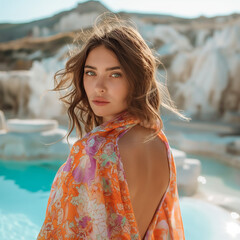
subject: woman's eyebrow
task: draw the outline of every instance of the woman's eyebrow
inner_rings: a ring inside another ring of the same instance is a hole
[[[116,67],[106,68],[106,72],[107,71],[118,69],[121,69],[121,67],[119,66],[114,66]]]
[[[116,66],[114,67],[106,68],[106,72],[107,71],[118,69],[122,69],[121,68],[120,66]],[[84,68],[89,68],[97,70],[97,68],[89,65],[85,65]]]

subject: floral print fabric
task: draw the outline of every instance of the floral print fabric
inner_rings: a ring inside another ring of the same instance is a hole
[[[54,239],[58,240],[65,239],[85,239],[89,240],[122,239],[129,239],[136,240],[140,239],[136,221],[130,199],[129,192],[122,163],[120,157],[118,146],[118,139],[140,121],[132,117],[125,111],[113,119],[97,127],[83,137],[74,144],[67,160],[59,169],[55,177],[53,182],[47,207],[45,220],[43,224],[37,239],[40,240]],[[179,204],[176,180],[176,171],[174,161],[166,138],[162,131],[158,135],[166,145],[170,169],[170,181],[166,193],[161,201],[149,227],[144,239],[167,239],[168,233],[173,240],[180,240],[184,239],[184,233]]]

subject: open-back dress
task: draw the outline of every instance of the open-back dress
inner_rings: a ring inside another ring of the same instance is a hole
[[[117,116],[113,119],[98,126],[74,144],[67,160],[59,169],[55,177],[53,182],[47,207],[45,220],[38,236],[37,240],[85,239],[87,240],[124,239],[140,240],[140,235],[138,229],[131,202],[128,185],[126,179],[118,147],[118,140],[128,131],[134,126],[139,123],[139,120],[131,116],[125,111]],[[164,240],[168,238],[172,240],[184,240],[184,232],[179,203],[176,178],[176,169],[173,157],[166,137],[162,131],[157,135],[165,144],[167,150],[170,172],[170,181],[164,196],[159,200],[159,204],[145,235],[144,240]]]

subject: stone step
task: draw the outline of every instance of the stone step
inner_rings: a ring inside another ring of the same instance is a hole
[[[11,120],[7,120],[7,128],[8,132],[14,132],[25,133],[38,132],[52,130],[58,128],[58,122],[55,120],[36,119],[9,119]]]
[[[197,121],[192,121],[188,122],[175,120],[173,120],[166,124],[171,128],[180,128],[184,129],[188,131],[203,132],[207,132],[223,134],[230,134],[230,135],[239,133],[240,135],[240,124],[232,124],[221,122],[217,122]]]

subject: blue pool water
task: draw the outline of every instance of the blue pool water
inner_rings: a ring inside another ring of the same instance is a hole
[[[50,188],[55,175],[58,169],[64,161],[44,161],[39,160],[30,162],[0,161],[0,240],[32,240],[36,238],[44,219]],[[197,200],[193,202],[191,198],[181,197],[180,203],[185,231],[186,236],[186,240],[217,240],[240,239],[240,229],[239,224],[231,220],[230,212],[201,200]],[[208,191],[218,190],[223,194],[227,194],[240,199],[240,183],[239,170],[231,168],[215,161],[209,161],[209,159],[201,158],[202,166],[202,176],[206,179],[206,184],[200,183],[199,190],[205,189]],[[221,231],[218,229],[224,229]]]

